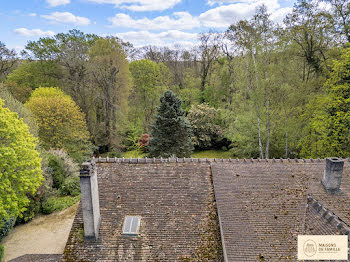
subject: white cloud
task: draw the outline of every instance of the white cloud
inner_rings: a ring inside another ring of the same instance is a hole
[[[134,46],[139,47],[147,45],[164,46],[174,47],[176,44],[180,44],[182,46],[186,47],[190,47],[194,46],[198,38],[198,34],[194,33],[189,33],[176,30],[170,30],[165,32],[157,33],[151,33],[147,31],[137,31],[139,32],[134,31],[116,34],[117,37],[119,37],[125,41],[131,42]]]
[[[271,13],[271,19],[276,22],[281,22],[286,14],[290,12],[293,9],[288,7],[284,8],[280,8],[278,0],[245,0],[241,1],[233,0],[209,0],[207,4],[212,4],[217,3],[221,4],[228,3],[234,3],[227,5],[221,5],[215,8],[209,10],[203,13],[199,17],[200,21],[202,22],[203,26],[211,28],[226,28],[231,25],[231,24],[243,19],[248,19],[253,16],[255,12],[257,7],[264,4],[267,8],[268,13]]]
[[[29,12],[28,16],[34,17],[38,15],[35,13],[30,13]]]
[[[51,7],[55,7],[61,5],[65,5],[70,3],[70,0],[46,0],[46,1]]]
[[[181,2],[183,0],[89,0],[87,1],[103,4],[112,4],[116,6],[114,7],[121,8],[122,8],[134,11],[161,11],[169,9],[173,7],[177,4]]]
[[[29,37],[34,36],[44,37],[45,36],[52,36],[56,34],[54,32],[49,30],[47,31],[43,31],[40,29],[32,29],[22,28],[18,28],[14,30],[15,33],[21,35]]]
[[[322,2],[324,1],[320,2],[319,3],[319,8],[322,10],[326,11],[330,11],[332,8],[332,4],[328,2]]]
[[[54,12],[49,15],[41,15],[41,17],[55,22],[64,23],[69,23],[77,25],[88,25],[90,24],[90,20],[89,19],[84,17],[76,16],[69,12]]]
[[[197,18],[192,17],[192,15],[187,12],[175,12],[173,15],[174,18],[167,16],[159,16],[153,19],[146,18],[138,19],[132,19],[129,15],[121,13],[115,15],[114,17],[108,18],[108,20],[112,22],[112,26],[119,27],[139,29],[148,30],[168,30],[172,29],[183,30],[195,28],[201,26]]]
[[[293,10],[293,8],[291,7],[284,7],[286,8],[281,8],[274,11],[271,15],[271,20],[272,20],[278,23],[282,23],[287,14],[291,13]]]

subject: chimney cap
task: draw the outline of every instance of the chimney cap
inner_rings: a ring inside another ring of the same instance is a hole
[[[90,176],[92,173],[93,168],[94,170],[94,164],[95,166],[94,162],[88,162],[90,161],[82,163],[81,167],[80,168],[80,176]]]

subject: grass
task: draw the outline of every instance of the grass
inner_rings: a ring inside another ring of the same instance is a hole
[[[122,156],[122,157],[127,158],[142,158],[147,156],[147,154],[142,152],[141,151],[136,149],[137,150],[128,151],[123,153]]]
[[[231,154],[229,151],[215,150],[205,150],[203,151],[195,151],[191,156],[195,158],[219,158],[217,159],[225,158],[227,159],[233,156]],[[143,153],[138,150],[131,150],[133,151],[128,151],[122,154],[123,157],[126,158],[141,158],[146,157],[147,154]]]
[[[210,158],[227,159],[231,157],[232,157],[231,152],[227,151],[217,150],[204,150],[202,151],[196,151],[191,155],[195,158]]]

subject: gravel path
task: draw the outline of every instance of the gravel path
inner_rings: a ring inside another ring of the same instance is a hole
[[[71,228],[78,205],[78,203],[73,206],[65,210],[48,215],[41,215],[37,217],[30,222],[29,223],[17,226],[5,237],[1,243],[5,248],[5,262],[17,257],[27,254],[62,254]]]

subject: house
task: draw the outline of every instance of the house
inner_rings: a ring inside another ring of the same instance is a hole
[[[297,235],[350,235],[350,159],[267,159],[194,159],[190,158],[172,159],[117,159],[99,158],[83,165],[81,172],[82,201],[75,218],[61,261],[233,261],[297,261]]]

